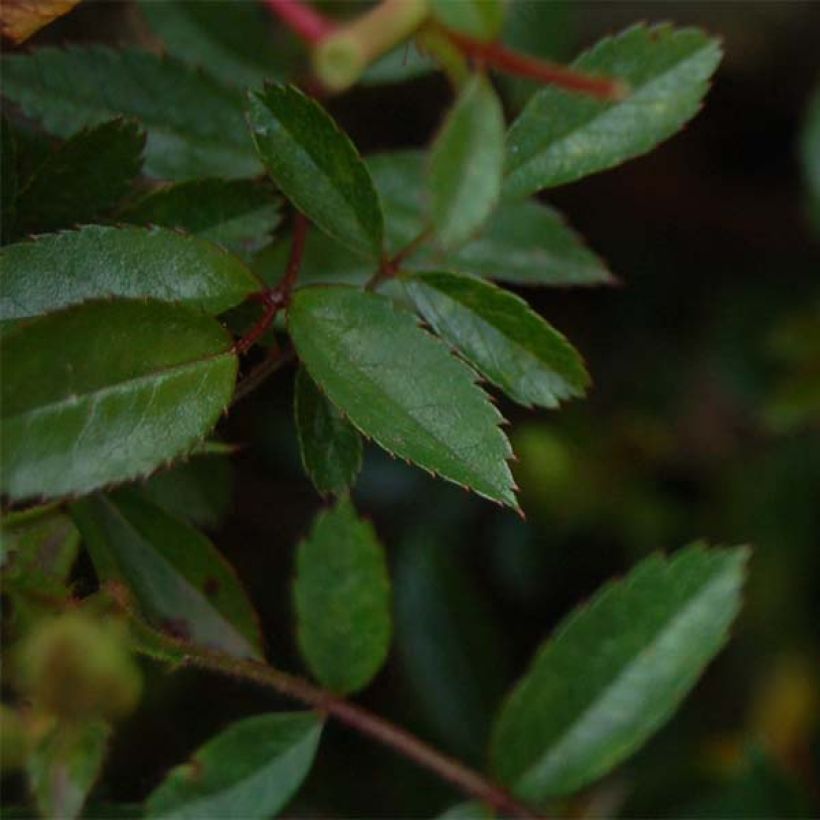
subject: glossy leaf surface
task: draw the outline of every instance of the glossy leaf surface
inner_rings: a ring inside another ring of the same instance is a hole
[[[320,494],[341,494],[353,484],[361,468],[363,446],[358,433],[327,398],[323,395],[303,367],[297,373],[295,391],[295,418],[302,462],[309,477]]]
[[[151,625],[180,639],[242,657],[261,657],[261,638],[255,613],[233,570],[204,535],[133,490],[123,490],[109,496],[98,494],[76,503],[71,510],[83,536],[101,581],[119,581],[128,587],[136,604]]]
[[[31,317],[89,300],[112,297],[152,299],[169,302],[180,302],[205,313],[220,313],[244,300],[249,294],[260,289],[259,282],[242,262],[209,242],[161,228],[122,228],[91,225],[78,230],[47,235],[3,248],[0,254],[2,260],[0,316],[3,320]]]
[[[181,307],[161,303],[93,302],[33,321],[14,330],[4,340],[2,351],[2,490],[15,499],[85,493],[102,486],[143,476],[173,457],[187,453],[210,431],[232,396],[237,367],[229,336],[214,320]]]
[[[653,554],[621,581],[610,583],[589,602],[568,617],[539,651],[531,667],[509,696],[498,718],[491,750],[495,772],[521,797],[538,804],[552,796],[571,793],[607,772],[634,751],[667,719],[726,640],[728,629],[738,610],[747,554],[746,549],[708,549],[696,544],[670,557]]]
[[[291,86],[268,85],[263,92],[251,93],[248,118],[259,154],[274,182],[299,209],[322,229],[346,246],[366,257],[379,258],[382,248],[383,220],[378,197],[367,169],[351,141],[317,102]]]
[[[234,723],[199,749],[189,762],[172,770],[164,781],[149,797],[146,804],[147,817],[175,819],[212,818],[241,817],[250,820],[266,820],[281,810],[298,789],[311,767],[321,734],[322,722],[312,713],[274,713],[251,717]]]
[[[319,515],[308,538],[300,544],[297,555],[297,571],[293,588],[300,649],[311,670],[323,685],[336,692],[346,694],[363,688],[379,670],[387,655],[391,636],[390,587],[384,553],[371,524],[359,519],[350,501],[346,499],[338,502],[334,508]]]
[[[441,338],[453,345],[477,370],[514,400],[525,406],[555,407],[563,400],[582,395],[590,381],[582,360],[566,338],[530,309],[523,299],[488,282],[447,272],[424,272],[405,278],[405,287],[420,313]]]
[[[315,287],[298,290],[289,309],[289,328],[298,353],[314,381],[359,430],[389,452],[500,503],[516,508],[512,478],[506,462],[511,454],[509,443],[499,427],[501,416],[476,383],[472,371],[450,355],[444,346],[417,326],[415,319],[383,297],[346,287]]]
[[[718,42],[694,28],[675,29],[669,25],[651,26],[640,25],[603,40],[573,63],[573,67],[588,73],[617,78],[629,84],[630,92],[622,101],[609,103],[554,88],[545,88],[534,95],[509,131],[504,195],[508,197],[523,197],[542,189],[570,182],[611,167],[648,151],[672,135],[697,113],[721,54]]]

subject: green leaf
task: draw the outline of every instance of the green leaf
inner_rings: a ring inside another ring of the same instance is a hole
[[[59,582],[65,582],[77,557],[79,545],[79,534],[69,517],[61,513],[52,504],[16,513],[6,514],[0,522],[0,536],[2,540],[2,567],[4,575],[24,576],[29,579],[49,578]]]
[[[147,817],[171,820],[240,817],[244,820],[266,820],[281,810],[298,789],[311,767],[321,734],[322,720],[312,713],[272,713],[248,718],[234,723],[199,749],[189,762],[172,770],[163,782],[149,797],[146,804]]]
[[[367,169],[350,140],[318,103],[291,86],[269,85],[263,91],[251,93],[248,117],[258,152],[273,180],[286,196],[318,226],[343,244],[365,257],[378,259],[382,253],[383,220],[379,199]]]
[[[341,494],[352,486],[361,468],[362,458],[362,442],[358,433],[323,395],[303,367],[297,373],[295,389],[295,420],[303,466],[320,495]]]
[[[179,183],[156,189],[132,204],[118,215],[118,221],[141,225],[153,224],[181,229],[237,252],[253,251],[265,241],[280,221],[280,200],[269,185],[247,180],[202,179]]]
[[[467,83],[450,112],[431,149],[429,179],[432,218],[438,238],[444,247],[451,247],[463,243],[478,229],[492,212],[500,195],[504,157],[504,118],[501,105],[490,83],[485,76],[477,74]]]
[[[124,481],[147,474],[165,462],[189,451],[210,431],[231,398],[238,364],[227,333],[213,320],[182,307],[153,302],[93,302],[24,324],[6,336],[0,355],[3,377],[0,387],[2,409],[0,439],[4,456],[0,485],[13,499],[85,493],[110,483]]]
[[[505,10],[505,0],[432,0],[431,6],[434,17],[441,23],[446,26],[475,38],[483,40],[493,40],[499,35],[504,22]]]
[[[444,346],[419,328],[414,318],[384,297],[341,286],[304,288],[296,292],[288,313],[289,329],[298,354],[313,379],[331,400],[365,436],[371,437],[384,449],[494,501],[517,508],[512,478],[506,460],[512,455],[509,443],[499,427],[501,416],[476,383],[472,370],[449,354]]]
[[[344,499],[317,517],[310,534],[299,546],[297,554],[297,570],[293,585],[299,647],[312,672],[324,686],[341,694],[348,694],[366,687],[387,658],[392,630],[390,584],[383,550],[370,523],[358,518],[350,500]]]
[[[87,546],[101,581],[120,581],[128,587],[141,611],[151,625],[178,638],[241,657],[262,658],[262,641],[255,613],[233,570],[204,535],[133,490],[122,490],[109,496],[96,494],[73,505],[71,512]]]
[[[580,238],[565,222],[557,211],[539,202],[529,200],[518,202],[505,202],[500,205],[476,238],[442,259],[440,264],[454,270],[514,284],[539,286],[594,285],[612,282],[613,278],[603,262],[585,246]]]
[[[14,232],[16,215],[16,200],[19,187],[18,150],[16,135],[4,115],[0,120],[0,241],[7,242]]]
[[[146,149],[145,172],[151,176],[170,179],[188,179],[203,176],[247,177],[257,174],[261,169],[243,119],[241,94],[171,58],[161,58],[149,52],[132,49],[114,51],[103,47],[90,46],[65,49],[42,48],[26,55],[15,54],[3,57],[3,95],[21,106],[28,116],[40,120],[49,132],[65,138],[80,129],[120,116],[132,117],[142,122],[148,133]]]
[[[476,801],[458,803],[439,815],[436,820],[491,820],[494,816],[493,812],[485,805]]]
[[[437,66],[433,58],[429,55],[422,53],[408,40],[369,65],[359,81],[360,85],[367,86],[400,83],[428,74],[436,70]]]
[[[295,55],[294,47],[287,48],[293,38],[277,37],[282,28],[273,25],[273,19],[261,4],[231,0],[210,0],[204,3],[199,0],[140,0],[140,8],[152,29],[160,36],[170,54],[188,63],[194,64],[228,84],[245,87],[259,85],[266,79],[280,78]]]
[[[809,103],[806,113],[805,120],[800,133],[800,157],[803,170],[803,176],[809,192],[809,201],[810,213],[817,231],[820,231],[820,86],[815,91]]]
[[[573,63],[578,70],[621,79],[630,85],[630,94],[620,102],[605,102],[554,88],[545,88],[535,94],[511,128],[507,140],[506,177],[503,192],[506,197],[524,197],[541,189],[567,183],[614,166],[648,151],[672,135],[697,113],[721,54],[718,42],[694,28],[675,29],[668,25],[648,26],[640,25],[603,40]]]
[[[425,272],[406,277],[404,281],[406,290],[422,316],[438,335],[459,351],[478,371],[515,401],[525,406],[557,407],[562,400],[583,395],[590,381],[581,357],[566,338],[530,309],[526,302],[519,297],[492,284],[475,278],[444,272]]]
[[[41,817],[71,820],[79,816],[86,799],[101,770],[111,731],[104,721],[76,723],[58,723],[39,741],[29,757],[27,768],[30,785]]]
[[[122,228],[91,225],[78,230],[47,235],[3,248],[0,252],[2,260],[0,316],[3,320],[31,317],[89,300],[108,297],[149,298],[171,302],[181,302],[206,313],[221,313],[260,289],[260,283],[241,261],[206,241],[161,228]]]
[[[626,579],[609,584],[587,605],[576,610],[556,629],[555,636],[540,649],[531,667],[509,697],[497,720],[491,751],[494,768],[500,779],[524,799],[539,804],[549,797],[571,793],[606,773],[639,747],[674,711],[713,656],[721,649],[738,609],[748,551],[743,548],[709,550],[696,544],[670,557],[654,555],[643,561]]]
[[[19,194],[16,226],[18,233],[25,233],[50,231],[90,221],[114,206],[129,189],[132,179],[138,175],[141,167],[145,135],[135,123],[116,119],[79,132],[53,151],[24,183]]]

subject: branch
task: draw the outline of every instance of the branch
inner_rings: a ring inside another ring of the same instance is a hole
[[[336,24],[332,21],[299,0],[263,0],[266,7],[298,36],[308,44],[314,45],[336,30]]]

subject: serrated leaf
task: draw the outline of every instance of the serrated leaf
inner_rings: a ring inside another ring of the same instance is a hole
[[[122,490],[110,495],[96,494],[73,505],[71,511],[90,553],[100,581],[119,581],[127,586],[140,610],[151,625],[178,638],[240,657],[262,658],[261,637],[254,611],[233,570],[206,537],[181,519],[175,517],[134,490]]]
[[[53,151],[22,186],[16,208],[18,233],[46,232],[90,221],[115,205],[128,190],[132,180],[140,172],[145,135],[133,121],[113,120],[94,127],[82,130]]]
[[[101,770],[111,730],[104,721],[73,723],[58,723],[40,739],[28,759],[27,771],[31,789],[41,816],[69,820],[78,817],[89,793]]]
[[[0,439],[4,456],[0,485],[13,499],[84,494],[107,484],[129,480],[151,472],[166,461],[189,451],[208,433],[231,398],[238,364],[228,334],[212,319],[182,307],[155,302],[92,302],[21,325],[5,337],[0,355],[3,377],[0,387],[2,405]]]
[[[708,549],[696,544],[670,557],[654,555],[644,560],[625,580],[611,583],[559,625],[554,636],[539,651],[531,667],[509,697],[498,718],[491,748],[493,767],[499,778],[524,799],[538,804],[552,796],[572,793],[610,770],[640,746],[665,721],[689,691],[704,668],[725,642],[728,629],[738,610],[747,554],[745,549]]]
[[[279,812],[298,789],[311,767],[321,734],[322,720],[312,713],[273,713],[248,718],[234,723],[199,749],[189,762],[172,770],[163,782],[149,797],[146,804],[146,817],[170,820],[241,817],[245,820],[266,820]]]
[[[250,94],[248,118],[259,155],[272,178],[288,199],[323,230],[343,244],[363,256],[377,260],[382,253],[383,220],[379,199],[368,171],[351,141],[318,103],[291,86],[267,85],[264,91]]]
[[[629,84],[630,92],[621,102],[604,102],[551,87],[537,92],[511,127],[507,141],[506,177],[503,190],[505,197],[524,197],[541,189],[567,183],[614,166],[646,152],[672,135],[697,113],[721,54],[718,42],[695,28],[675,29],[668,25],[650,26],[640,25],[603,40],[571,64],[580,71],[617,78]]]
[[[118,221],[141,225],[151,224],[181,229],[237,252],[252,251],[264,243],[280,221],[280,199],[269,185],[249,180],[202,179],[169,185],[150,192],[118,214]]]
[[[379,670],[386,659],[391,637],[390,584],[383,550],[371,524],[358,518],[350,500],[339,500],[334,508],[320,513],[309,536],[298,546],[297,569],[293,587],[299,647],[312,672],[324,686],[341,694],[349,694],[366,686]]]
[[[434,17],[445,26],[481,40],[493,40],[498,36],[504,23],[505,5],[505,0],[432,0],[431,7]]]
[[[383,297],[346,287],[307,287],[296,292],[287,315],[290,331],[298,354],[309,373],[328,397],[364,435],[371,437],[387,451],[499,503],[517,508],[512,478],[506,461],[511,455],[509,443],[499,427],[501,416],[475,382],[472,371],[449,354],[444,346],[419,328],[414,318]]]
[[[161,58],[149,52],[133,49],[115,51],[97,46],[62,49],[43,48],[26,55],[11,55],[3,57],[3,94],[22,108],[28,116],[41,121],[47,131],[66,138],[81,128],[94,125],[118,116],[132,117],[140,121],[147,130],[145,172],[153,177],[181,180],[211,175],[230,177],[254,176],[261,170],[242,116],[242,100],[239,93],[171,58]]]
[[[16,44],[20,44],[36,32],[56,19],[68,13],[78,4],[79,0],[4,0],[0,10],[0,32],[2,36],[10,39]]]
[[[296,376],[294,409],[297,433],[303,465],[309,477],[320,494],[341,494],[352,486],[361,468],[363,447],[359,434],[333,405],[323,395],[304,368],[300,368]]]
[[[241,261],[206,241],[161,228],[124,228],[90,225],[75,231],[52,234],[4,247],[0,252],[2,260],[0,318],[4,320],[31,317],[89,300],[109,297],[144,298],[183,303],[204,313],[221,313],[260,289],[260,283]]]
[[[491,213],[500,195],[504,157],[504,117],[500,102],[487,78],[477,73],[469,81],[459,95],[431,149],[429,177],[431,216],[439,240],[446,249],[464,242],[479,228]]]
[[[523,299],[490,283],[474,278],[446,272],[424,272],[403,278],[405,287],[416,308],[437,334],[460,352],[478,371],[515,401],[525,406],[556,407],[561,401],[583,395],[590,380],[580,356],[565,337],[529,308]]]
[[[273,19],[260,4],[230,0],[210,0],[204,3],[199,0],[141,0],[140,8],[152,29],[160,36],[169,53],[184,61],[198,66],[227,84],[245,87],[259,85],[266,79],[280,78],[287,69],[296,53],[285,37],[276,38],[280,31],[273,23]]]

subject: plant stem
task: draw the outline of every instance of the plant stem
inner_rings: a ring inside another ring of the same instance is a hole
[[[384,257],[378,270],[365,285],[365,290],[371,291],[375,289],[383,282],[394,277],[399,273],[402,262],[428,240],[432,232],[432,228],[426,227],[413,240],[391,257]]]
[[[349,702],[300,678],[257,661],[231,658],[198,647],[186,646],[187,660],[192,665],[222,674],[239,678],[276,691],[285,696],[299,701],[345,724],[356,731],[392,749],[406,758],[427,769],[471,797],[489,805],[503,816],[537,820],[543,817],[520,802],[504,789],[484,776],[432,747],[412,734],[359,706]]]
[[[284,351],[272,351],[262,362],[258,364],[238,383],[231,403],[236,403],[252,392],[283,366],[294,359],[294,351],[289,349]]]
[[[298,36],[308,44],[314,45],[335,31],[337,27],[335,23],[299,0],[263,0],[265,6]]]
[[[590,75],[562,65],[546,61],[507,49],[501,43],[480,41],[450,29],[444,29],[450,40],[469,56],[482,63],[512,74],[532,79],[542,83],[555,85],[571,91],[582,93],[606,101],[619,101],[629,94],[628,86],[620,80]]]
[[[287,304],[297,281],[301,265],[309,223],[306,217],[301,212],[296,211],[294,216],[293,231],[289,257],[285,273],[276,290],[283,300],[283,304]]]

